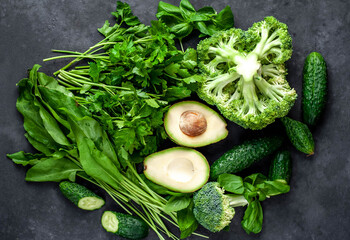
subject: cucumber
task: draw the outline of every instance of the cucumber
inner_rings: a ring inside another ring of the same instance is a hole
[[[279,137],[266,137],[247,141],[246,140],[243,144],[236,146],[222,155],[221,157],[212,164],[210,171],[210,176],[213,181],[221,174],[226,173],[235,173],[239,172],[255,163],[265,157],[269,155],[279,148],[282,144],[283,139]]]
[[[79,184],[67,181],[64,181],[59,184],[59,187],[64,196],[77,206],[82,209],[85,210],[95,210],[101,208],[105,203],[105,201],[100,197],[90,190],[83,186]]]
[[[324,59],[320,53],[316,52],[311,52],[307,57],[304,64],[303,75],[303,83],[302,102],[303,118],[303,122],[310,126],[314,126],[318,120],[324,108],[326,103],[327,85],[327,75],[326,64]]]
[[[292,119],[288,117],[282,117],[281,120],[285,128],[288,137],[290,141],[296,149],[300,151],[309,155],[315,154],[314,153],[314,142],[312,134],[307,125],[301,122]]]
[[[148,235],[149,231],[149,227],[144,221],[139,218],[135,216],[125,214],[112,211],[105,211],[102,216],[101,221],[103,228],[107,231],[128,239],[139,239],[144,238]]]
[[[269,171],[269,180],[274,181],[274,180],[278,180],[287,184],[289,184],[291,175],[291,155],[289,151],[283,150],[285,151],[278,151],[271,163]]]

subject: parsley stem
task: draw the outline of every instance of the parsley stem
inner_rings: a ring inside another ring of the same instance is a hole
[[[109,58],[108,56],[104,56],[88,55],[65,55],[61,56],[58,56],[44,59],[43,61],[45,62],[46,61],[54,60],[58,59],[67,58],[77,58],[79,57],[83,59],[83,58],[96,59],[101,59],[108,60]]]
[[[183,44],[182,43],[182,39],[179,39],[179,41],[182,52],[184,52]]]

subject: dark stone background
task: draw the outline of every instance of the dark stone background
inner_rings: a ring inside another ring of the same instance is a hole
[[[263,203],[264,213],[263,231],[257,235],[247,235],[239,225],[243,210],[237,208],[237,214],[232,223],[230,232],[212,234],[200,227],[199,232],[207,234],[213,239],[259,239],[263,240],[286,239],[302,240],[311,239],[350,239],[350,189],[349,185],[350,167],[350,138],[349,123],[350,113],[349,76],[350,4],[349,0],[309,1],[302,0],[228,1],[191,0],[197,9],[209,4],[219,11],[227,5],[231,6],[235,16],[235,26],[246,29],[255,21],[259,21],[265,16],[271,15],[288,24],[290,32],[293,38],[294,54],[288,63],[290,84],[301,94],[302,69],[305,57],[312,51],[320,51],[325,58],[328,66],[329,88],[328,102],[323,118],[314,131],[316,146],[316,154],[309,158],[288,146],[292,150],[293,164],[293,174],[290,193],[282,196],[275,197]],[[63,66],[66,61],[59,61],[43,63],[42,59],[52,55],[50,49],[84,50],[101,39],[95,28],[101,27],[106,19],[111,19],[109,13],[115,9],[115,1],[77,0],[73,1],[25,0],[18,1],[0,0],[0,190],[0,239],[9,240],[29,240],[115,239],[116,237],[104,231],[100,224],[100,216],[105,209],[118,209],[111,199],[107,197],[107,207],[93,212],[84,212],[65,200],[58,190],[56,183],[28,183],[24,181],[25,168],[13,164],[4,154],[21,150],[34,151],[24,137],[23,122],[22,118],[16,110],[15,103],[18,94],[15,84],[26,75],[26,70],[36,63],[43,64],[43,72],[50,73]],[[200,149],[211,161],[243,139],[261,133],[242,129],[234,124],[229,125],[230,136],[218,144]],[[146,0],[128,0],[134,13],[147,25],[155,17],[158,1]],[[301,120],[300,102],[300,97],[289,115]],[[268,159],[245,173],[257,171],[267,172]],[[279,123],[269,126],[266,131],[280,131]],[[152,231],[147,239],[157,239]],[[202,239],[193,236],[188,239]],[[173,3],[179,1],[167,1]]]

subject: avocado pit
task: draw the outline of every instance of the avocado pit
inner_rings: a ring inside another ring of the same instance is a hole
[[[190,110],[183,112],[180,117],[179,127],[182,132],[187,135],[191,137],[195,137],[200,135],[204,133],[206,131],[207,127],[207,121],[203,114],[197,111],[193,110]]]

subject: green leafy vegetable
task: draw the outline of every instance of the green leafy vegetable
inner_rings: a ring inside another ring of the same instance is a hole
[[[176,196],[172,196],[167,203],[164,210],[167,212],[179,211],[188,207],[191,202],[191,198],[184,196],[179,196],[181,197]]]
[[[242,221],[242,228],[248,233],[258,233],[262,230],[263,212],[260,202],[269,197],[289,192],[290,188],[286,183],[278,180],[272,181],[268,181],[266,177],[260,173],[256,173],[246,177],[243,181],[241,177],[231,174],[223,174],[218,177],[218,182],[210,182],[203,186],[194,196],[194,214],[199,223],[210,231],[215,232],[223,230],[224,228],[228,226],[234,216],[235,212],[233,207],[243,206],[248,205]],[[224,194],[224,190],[237,194]]]
[[[243,229],[248,233],[252,233],[251,232],[256,234],[260,232],[262,228],[263,216],[263,211],[259,200],[257,199],[250,202],[246,210],[241,224],[242,224]]]
[[[181,233],[180,238],[182,239],[186,238],[192,234],[197,228],[198,227],[198,223],[193,213],[193,208],[194,206],[193,201],[191,201],[187,208],[184,209],[177,212],[177,219],[178,223]]]
[[[221,187],[225,189],[226,191],[238,194],[243,194],[244,190],[243,180],[241,177],[231,174],[221,174],[220,176],[219,174],[218,180],[217,180]]]
[[[187,0],[181,0],[179,7],[160,1],[158,6],[158,10],[156,15],[158,19],[164,22],[170,30],[177,38],[181,40],[187,36],[195,29],[199,30],[201,32],[200,37],[203,37],[208,35],[210,36],[214,34],[219,31],[226,30],[233,27],[234,23],[233,15],[230,6],[226,6],[219,14],[211,7],[205,7],[200,9],[196,11],[192,4]]]
[[[48,158],[42,160],[28,170],[26,176],[26,181],[42,182],[51,181],[56,181],[56,182],[67,179],[74,181],[76,176],[77,171],[82,171],[82,169],[70,160],[66,158]]]

